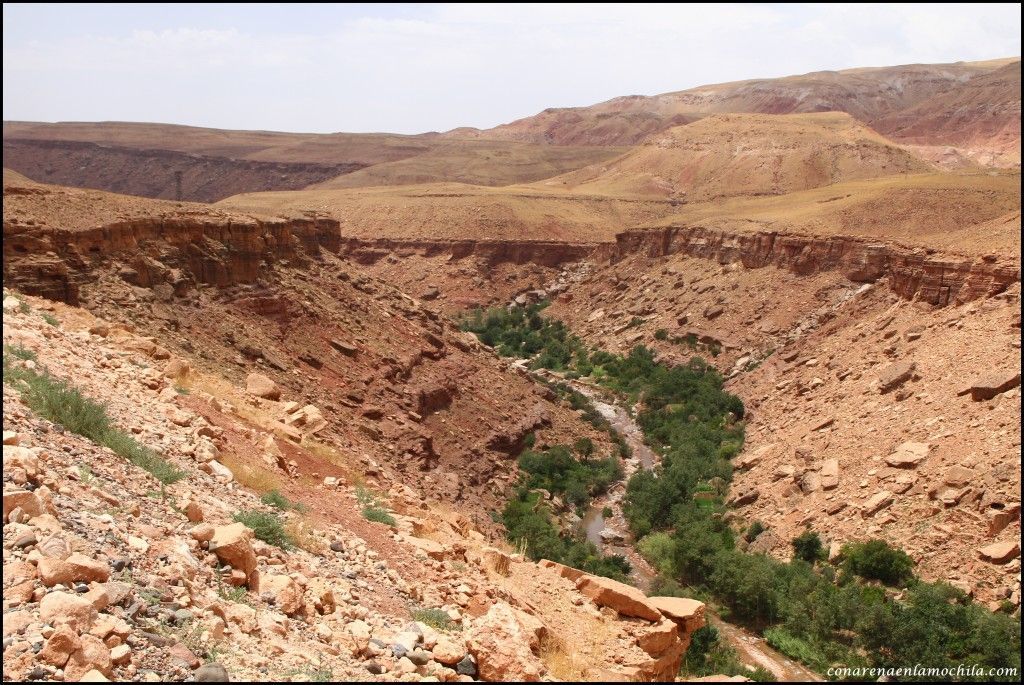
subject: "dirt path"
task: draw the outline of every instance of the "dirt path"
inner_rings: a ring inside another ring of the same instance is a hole
[[[624,487],[618,486],[604,496],[593,501],[583,521],[588,539],[605,553],[624,554],[633,566],[633,579],[637,587],[647,593],[656,572],[639,554],[634,547],[621,508]],[[763,638],[743,628],[725,621],[707,609],[707,620],[736,651],[741,662],[755,668],[760,667],[772,673],[778,681],[791,682],[824,681],[821,676],[771,648]],[[626,410],[620,406],[606,400],[599,389],[578,381],[571,381],[551,374],[586,396],[627,442],[634,456],[624,464],[625,480],[638,468],[653,469],[659,457],[643,441],[642,431]],[[600,535],[608,529],[622,534],[610,540]],[[601,513],[605,507],[612,508],[612,517],[604,518]]]

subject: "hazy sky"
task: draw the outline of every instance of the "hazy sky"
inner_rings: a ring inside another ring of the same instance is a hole
[[[1020,55],[1020,5],[669,5],[627,6],[347,5],[339,6],[253,5],[3,5],[3,118],[10,120],[120,120],[165,122],[217,127],[318,132],[345,131],[385,131],[411,133],[465,126],[488,127],[537,113],[544,108],[593,104],[619,95],[661,93],[709,83],[863,66],[987,59]]]

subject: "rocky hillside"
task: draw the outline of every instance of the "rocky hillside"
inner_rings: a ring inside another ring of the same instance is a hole
[[[604,678],[652,679],[675,673],[691,633],[703,623],[702,604],[678,599],[660,609],[632,588],[551,565],[536,564],[492,547],[461,507],[428,504],[414,478],[385,489],[383,473],[355,466],[356,456],[322,436],[324,418],[258,373],[239,385],[191,363],[122,324],[110,323],[78,308],[4,292],[4,678],[10,680],[338,680],[442,681]]]
[[[789,558],[792,538],[809,528],[822,534],[835,552],[843,542],[871,537],[885,538],[909,551],[925,578],[947,580],[996,608],[1006,598],[1019,605],[1020,375],[1020,263],[899,256],[883,246],[776,235],[724,235],[703,229],[621,235],[616,258],[558,297],[549,312],[593,344],[620,353],[644,343],[669,362],[681,363],[698,354],[730,376],[726,388],[742,397],[747,408],[746,449],[736,460],[731,502],[744,527],[759,520],[766,528],[751,548]],[[871,262],[888,265],[869,274]]]

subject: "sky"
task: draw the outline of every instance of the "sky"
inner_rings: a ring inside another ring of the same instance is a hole
[[[978,60],[1021,55],[1020,4],[986,5],[518,5],[423,4],[367,5],[49,5],[6,3],[3,7],[3,116],[5,120],[62,121],[145,121],[237,129],[414,133],[448,130],[459,126],[492,127],[553,107],[584,106],[622,95],[670,92],[705,84],[855,67]]]

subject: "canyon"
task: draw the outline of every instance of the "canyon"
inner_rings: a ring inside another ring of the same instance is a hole
[[[854,70],[734,83],[544,113],[495,128],[408,136],[224,131],[153,124],[4,122],[4,679],[389,680],[667,680],[697,676],[688,655],[712,635],[735,655],[728,678],[805,679],[825,674],[767,641],[770,626],[739,623],[712,592],[668,578],[628,530],[629,473],[658,465],[666,451],[648,433],[646,395],[610,391],[604,377],[536,367],[539,355],[488,347],[465,328],[474,310],[521,311],[561,326],[587,350],[625,357],[641,346],[665,369],[705,363],[745,411],[713,418],[743,433],[727,478],[692,495],[698,506],[722,492],[719,515],[743,553],[789,562],[796,537],[814,532],[824,548],[817,565],[839,575],[849,545],[878,539],[905,551],[921,581],[949,583],[971,605],[1020,624],[1020,275],[1019,60]],[[527,539],[506,539],[506,506],[522,495],[521,454],[580,444],[625,466],[625,476],[578,511],[561,494],[534,488],[535,508],[564,540],[586,539],[631,561],[632,585],[534,554]],[[71,387],[100,407],[108,426],[90,434],[37,396]],[[867,583],[895,605],[910,589]]]

